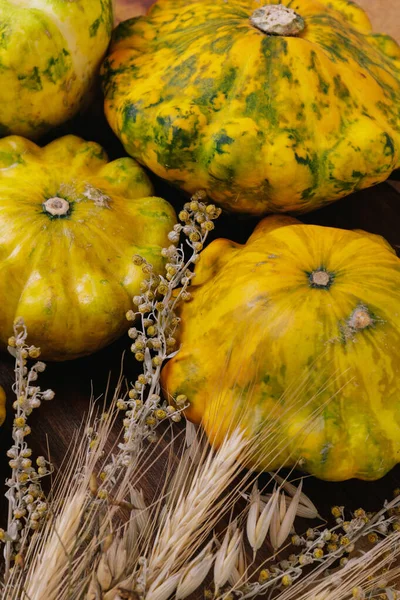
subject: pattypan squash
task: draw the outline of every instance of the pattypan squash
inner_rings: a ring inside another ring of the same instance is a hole
[[[110,41],[113,21],[112,0],[0,0],[0,135],[16,134],[35,139],[51,128],[73,117],[88,101],[100,65]]]
[[[271,212],[308,212],[355,191],[385,180],[400,163],[400,47],[389,36],[373,34],[366,14],[350,0],[282,0],[281,4],[271,0],[159,0],[150,9],[148,15],[122,23],[117,30],[110,54],[103,67],[106,114],[110,124],[130,155],[162,177],[190,193],[202,189],[225,209],[242,213],[261,214]]]
[[[175,212],[167,201],[152,196],[153,188],[142,168],[129,156],[109,162],[103,149],[97,144],[69,135],[52,142],[43,148],[19,136],[10,136],[0,140],[0,296],[2,300],[0,315],[0,344],[4,347],[12,331],[15,318],[22,317],[26,323],[30,342],[40,347],[44,358],[62,360],[92,353],[120,336],[129,327],[124,313],[132,308],[132,297],[139,292],[140,284],[145,276],[141,267],[133,263],[133,256],[140,253],[159,273],[163,268],[162,247],[169,245],[168,234],[176,222]]]
[[[355,477],[368,480],[380,478],[400,460],[400,260],[383,238],[360,231],[352,231],[302,224],[289,217],[273,216],[262,220],[244,246],[225,239],[217,239],[205,249],[196,268],[191,301],[181,305],[180,352],[165,365],[162,374],[163,387],[168,396],[186,395],[190,404],[186,415],[195,422],[202,422],[211,441],[218,445],[227,432],[238,426],[253,440],[251,462],[254,467],[269,470],[292,465],[325,480],[343,480]]]

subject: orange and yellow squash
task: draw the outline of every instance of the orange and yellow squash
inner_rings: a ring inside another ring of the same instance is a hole
[[[310,211],[353,192],[385,180],[400,163],[400,47],[388,36],[373,34],[366,14],[350,0],[282,0],[282,5],[272,0],[158,0],[150,9],[148,15],[122,23],[117,30],[110,54],[103,67],[106,116],[129,154],[157,174],[190,193],[203,188],[212,199],[231,211],[256,214],[291,211],[300,213]]]
[[[0,0],[0,135],[16,134],[36,138],[51,128],[71,118],[87,103],[89,94],[110,40],[113,21],[112,0]]]
[[[289,217],[272,216],[262,220],[245,246],[219,238],[205,249],[198,264],[192,290],[193,300],[180,306],[180,352],[163,368],[162,377],[165,392],[174,396],[185,394],[191,404],[186,415],[193,421],[202,422],[211,441],[218,444],[229,429],[240,425],[249,437],[256,439],[252,459],[253,466],[263,470],[296,465],[321,479],[342,480],[355,477],[372,481],[383,476],[400,460],[400,260],[383,238],[360,231],[352,231],[302,224]]]
[[[132,262],[133,255],[140,254],[149,261],[157,273],[163,269],[164,260],[161,256],[161,248],[168,244],[168,233],[176,222],[175,212],[166,200],[152,196],[152,185],[141,167],[132,158],[123,158],[110,162],[100,145],[70,135],[57,140],[42,148],[21,137],[13,136],[0,139],[0,296],[2,300],[0,315],[0,346],[5,347],[16,317],[23,317],[27,326],[30,343],[41,347],[43,358],[61,360],[92,353],[120,336],[128,327],[125,314],[132,306],[132,296],[138,293],[144,275],[141,268]]]

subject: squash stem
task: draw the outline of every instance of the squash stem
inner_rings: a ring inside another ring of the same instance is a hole
[[[263,6],[255,10],[250,18],[251,24],[263,32],[270,35],[287,36],[296,36],[304,30],[305,26],[304,19],[297,13],[293,10],[281,4],[269,5]]]

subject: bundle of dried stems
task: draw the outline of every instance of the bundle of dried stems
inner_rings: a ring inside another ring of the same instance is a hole
[[[201,431],[189,423],[178,425],[188,398],[162,400],[159,381],[161,366],[175,350],[173,332],[180,324],[175,312],[177,302],[188,300],[193,266],[220,211],[206,204],[200,193],[181,212],[182,223],[170,235],[171,246],[163,251],[168,262],[165,276],[155,276],[150,265],[138,257],[133,258],[146,274],[142,296],[134,299],[137,310],[127,315],[129,319],[139,317],[139,325],[130,331],[134,353],[144,370],[126,393],[122,376],[112,398],[91,403],[88,416],[72,441],[65,465],[52,479],[50,493],[45,498],[40,480],[51,472],[51,465],[41,456],[33,467],[27,438],[31,432],[27,421],[32,410],[55,395],[51,390],[42,391],[37,384],[38,375],[46,366],[38,361],[29,369],[28,360],[38,358],[40,350],[27,344],[27,330],[22,320],[17,321],[9,347],[16,360],[14,443],[9,453],[12,474],[7,482],[10,506],[7,528],[0,531],[4,546],[5,560],[1,578],[1,597],[5,600],[181,600],[198,595],[216,600],[261,597],[285,600],[400,599],[400,593],[393,587],[400,570],[400,496],[386,505],[375,515],[360,509],[348,515],[343,507],[333,507],[333,524],[321,523],[316,506],[302,491],[302,481],[297,487],[275,473],[270,475],[269,490],[259,489],[257,474],[242,469],[261,441],[244,433],[240,422],[233,426],[218,449],[210,448]],[[161,464],[165,475],[149,498],[142,493],[143,482]],[[270,418],[261,434],[273,449],[274,433]],[[299,533],[296,517],[312,519],[312,527]],[[124,415],[120,435],[115,437],[121,410]],[[184,236],[187,253],[179,241],[180,233]],[[301,403],[294,389],[293,403]]]

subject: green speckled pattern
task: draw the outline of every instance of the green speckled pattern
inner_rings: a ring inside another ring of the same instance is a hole
[[[384,476],[400,459],[400,260],[382,238],[362,232],[300,224],[290,217],[274,216],[263,219],[244,247],[222,238],[213,242],[202,252],[191,291],[193,300],[181,306],[180,351],[162,370],[164,392],[172,395],[185,394],[191,402],[187,416],[195,422],[202,422],[210,439],[218,444],[232,427],[241,426],[250,438],[259,434],[252,458],[253,466],[267,470],[296,465],[322,479],[343,480],[355,477],[372,480]],[[321,276],[320,285],[310,283],[317,273]]]
[[[36,138],[53,127],[71,118],[89,102],[94,81],[110,40],[113,21],[112,0],[0,0],[0,135],[17,134],[32,138]]]
[[[256,214],[285,211],[306,212],[354,191],[383,181],[400,163],[400,48],[390,37],[373,33],[365,13],[348,0],[284,0],[283,4],[302,16],[307,26],[296,38],[267,35],[251,25],[250,16],[261,3],[251,0],[158,0],[146,16],[122,23],[116,31],[111,52],[103,67],[103,83],[106,96],[105,108],[109,122],[129,153],[160,176],[189,192],[204,188],[211,198],[230,210]]]

